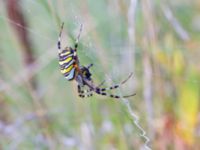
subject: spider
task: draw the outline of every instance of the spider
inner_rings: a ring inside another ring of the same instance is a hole
[[[92,75],[90,71],[90,68],[94,65],[92,64],[87,65],[89,66],[84,66],[80,65],[79,60],[77,55],[77,51],[78,45],[79,40],[82,29],[82,24],[81,24],[79,33],[76,39],[75,43],[74,48],[70,47],[66,47],[63,49],[61,49],[61,36],[63,29],[64,23],[62,23],[61,27],[57,44],[58,48],[59,52],[58,50],[59,63],[61,72],[67,80],[71,81],[72,80],[76,80],[77,84],[77,90],[79,94],[79,97],[83,98],[92,96],[94,92],[95,93],[100,95],[107,96],[113,98],[119,99],[120,98],[125,98],[130,97],[135,95],[135,93],[130,95],[122,96],[115,95],[111,94],[109,94],[105,91],[116,89],[118,88],[126,82],[128,81],[128,80],[132,75],[132,73],[128,76],[129,77],[120,83],[109,87],[101,88],[105,81],[104,81],[100,84],[97,87],[93,82],[93,81],[91,77]],[[84,87],[87,87],[87,90],[83,90]]]

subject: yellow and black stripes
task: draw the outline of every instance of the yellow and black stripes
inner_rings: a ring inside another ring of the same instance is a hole
[[[59,55],[59,63],[61,71],[61,72],[65,77],[68,80],[73,80],[75,76],[75,69],[74,65],[75,63],[75,59],[74,59],[76,56],[73,49],[72,48],[68,48],[67,46],[67,48],[60,52]]]

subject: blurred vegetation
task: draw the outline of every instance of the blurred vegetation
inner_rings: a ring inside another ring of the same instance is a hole
[[[131,71],[135,76],[119,90],[113,92],[124,95],[135,91],[137,95],[129,99],[132,109],[140,118],[140,123],[150,139],[149,148],[161,150],[197,150],[200,146],[200,61],[200,0],[174,0],[165,1],[153,0],[114,0],[103,0],[99,1],[91,0],[84,1],[78,0],[61,0],[57,1],[51,0],[42,1],[26,0],[0,0],[0,95],[0,149],[7,150],[16,149],[20,150],[35,149],[82,149],[86,150],[99,149],[141,149],[145,142],[134,124],[130,113],[121,101],[96,95],[90,98],[81,99],[78,96],[75,82],[69,82],[62,77],[59,70],[57,55],[57,40],[61,22],[65,22],[62,44],[64,46],[73,46],[75,38],[79,30],[80,22],[84,25],[80,40],[80,45],[78,53],[81,64],[86,65],[93,62],[92,75],[96,85],[106,78],[106,86],[119,82],[126,78]]]

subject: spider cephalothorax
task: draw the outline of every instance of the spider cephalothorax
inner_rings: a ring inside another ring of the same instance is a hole
[[[82,66],[80,66],[80,72],[78,72],[78,73],[75,78],[75,79],[81,88],[82,87],[83,87],[87,85],[87,82],[91,82],[92,83],[91,75],[92,75],[89,70],[92,65],[91,63],[88,67]]]
[[[91,66],[92,68],[93,64],[90,64],[90,65],[86,67],[84,66],[82,66],[80,67],[81,73],[83,76],[83,78],[86,78],[87,80],[91,80],[91,77],[92,75],[89,70]]]
[[[59,52],[58,57],[59,57],[59,61],[61,72],[67,80],[71,81],[72,80],[76,80],[77,84],[79,96],[83,98],[83,97],[87,97],[92,96],[93,92],[94,93],[101,95],[108,96],[114,98],[121,98],[130,97],[135,95],[135,93],[130,95],[125,96],[121,96],[110,94],[109,94],[105,91],[118,88],[128,80],[132,75],[132,72],[128,77],[128,78],[120,83],[109,87],[103,88],[100,87],[105,83],[103,82],[97,86],[93,83],[93,81],[91,77],[92,75],[89,69],[94,65],[92,64],[91,64],[86,67],[79,64],[79,60],[77,54],[78,43],[82,29],[82,24],[80,30],[80,31],[77,37],[74,48],[68,47],[61,49],[61,36],[63,28],[64,22],[61,27],[61,28],[57,45],[58,45]]]

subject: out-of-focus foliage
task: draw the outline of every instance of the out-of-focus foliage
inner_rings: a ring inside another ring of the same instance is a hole
[[[197,123],[199,102],[198,97],[199,99],[199,90],[198,85],[197,85],[190,81],[187,81],[183,83],[179,89],[181,91],[178,91],[179,93],[178,97],[179,101],[177,105],[177,109],[178,121],[176,131],[179,137],[187,143],[191,145],[192,143],[193,145],[197,136],[195,135]],[[196,74],[192,69],[191,72],[189,74],[188,79],[195,80],[197,80]]]
[[[0,149],[8,150],[13,149],[106,149],[141,149],[145,142],[134,124],[130,113],[121,101],[97,95],[84,99],[78,97],[76,86],[76,82],[69,82],[60,74],[57,57],[57,41],[61,23],[65,23],[62,39],[62,47],[73,45],[81,23],[83,23],[83,31],[81,35],[78,53],[81,64],[86,65],[90,63],[94,64],[91,70],[95,85],[106,79],[105,87],[121,81],[131,72],[135,73],[133,78],[120,89],[112,92],[125,95],[136,91],[136,96],[129,99],[132,109],[140,118],[140,123],[150,139],[149,148],[161,150],[173,149],[180,150],[198,150],[200,146],[200,63],[200,4],[199,0],[188,1],[184,0],[155,1],[151,0],[114,0],[102,0],[98,1],[92,0],[85,1],[79,0],[47,0],[40,1],[30,0],[0,0],[0,131]]]

